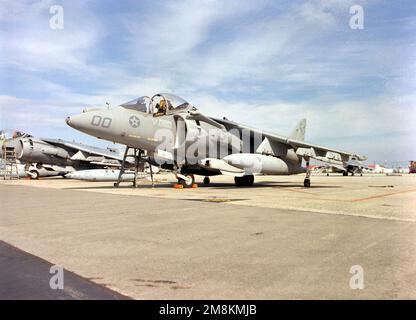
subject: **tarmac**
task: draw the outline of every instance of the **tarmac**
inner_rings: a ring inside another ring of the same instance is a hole
[[[0,240],[0,264],[1,268],[0,281],[0,299],[5,300],[23,300],[30,299],[53,300],[124,300],[128,298],[93,282],[64,269],[62,270],[63,278],[62,287],[58,288],[58,281],[53,276],[58,274],[51,263],[20,250]]]
[[[135,299],[416,299],[416,175],[389,176],[376,174],[350,177],[339,175],[312,175],[312,188],[303,188],[303,176],[258,176],[253,187],[235,187],[231,176],[212,177],[209,186],[202,185],[202,177],[197,180],[199,187],[191,189],[172,189],[173,175],[159,173],[154,190],[148,181],[142,181],[136,189],[131,188],[131,183],[123,183],[120,188],[114,188],[111,182],[87,182],[63,179],[22,180],[0,181],[0,240],[73,273],[98,285]],[[356,289],[351,283],[357,265],[362,271],[362,289]],[[0,282],[7,276],[2,263]],[[18,291],[23,282],[17,281],[14,289]],[[8,298],[3,289],[0,293],[0,298]],[[44,281],[37,286],[50,285]]]

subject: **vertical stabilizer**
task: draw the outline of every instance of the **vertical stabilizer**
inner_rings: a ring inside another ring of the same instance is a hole
[[[301,120],[300,120],[296,127],[294,129],[289,137],[291,139],[300,141],[304,141],[305,139],[306,120],[307,119],[303,119]]]

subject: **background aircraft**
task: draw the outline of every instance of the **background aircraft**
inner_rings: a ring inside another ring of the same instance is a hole
[[[356,174],[360,174],[362,177],[363,170],[367,168],[366,166],[365,166],[359,161],[353,158],[350,160],[345,162],[337,160],[329,159],[321,159],[321,161],[323,161],[327,163],[326,167],[325,165],[325,170],[328,176],[330,172],[337,173],[342,173],[344,177],[345,176],[348,176],[348,172],[349,173],[353,176]]]
[[[3,131],[0,141],[0,158],[3,158],[3,151],[5,146],[14,148],[15,153],[18,160],[25,165],[25,171],[32,179],[36,179],[40,176],[52,176],[59,175],[63,176],[69,172],[80,170],[93,169],[100,169],[110,167],[119,167],[123,157],[117,149],[104,149],[86,145],[79,143],[66,141],[59,139],[37,138],[27,134],[15,131],[9,139]],[[128,159],[129,163],[132,160]]]
[[[161,93],[152,97],[144,96],[114,108],[92,109],[66,119],[68,125],[80,131],[96,137],[146,151],[152,162],[175,172],[179,183],[186,187],[193,186],[195,174],[205,176],[204,182],[209,184],[209,176],[223,174],[234,176],[235,184],[239,186],[248,186],[253,184],[255,174],[280,175],[296,174],[306,172],[304,187],[310,187],[310,172],[301,166],[303,158],[308,166],[310,158],[326,158],[335,155],[343,161],[348,161],[352,158],[362,160],[367,158],[358,155],[304,142],[306,120],[301,120],[289,137],[267,132],[227,120],[209,117],[199,112],[197,108],[181,98],[171,94]]]

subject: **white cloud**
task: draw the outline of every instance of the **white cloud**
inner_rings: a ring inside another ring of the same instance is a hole
[[[0,59],[0,66],[15,66],[27,71],[43,71],[58,70],[72,73],[77,71],[90,72],[94,71],[93,67],[89,65],[89,61],[95,52],[94,48],[106,33],[99,20],[86,10],[82,2],[76,1],[72,2],[68,5],[63,5],[65,26],[63,30],[54,30],[50,28],[49,21],[52,16],[49,12],[49,8],[55,3],[51,1],[43,1],[31,3],[25,3],[9,1],[0,13],[2,20],[5,25],[0,32],[0,36],[4,44]]]

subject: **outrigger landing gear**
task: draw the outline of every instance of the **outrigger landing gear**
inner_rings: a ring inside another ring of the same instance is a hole
[[[203,182],[206,186],[207,185],[210,183],[210,178],[209,177],[205,177],[203,180]]]
[[[311,172],[309,166],[309,159],[307,159],[306,162],[306,176],[304,180],[304,186],[305,188],[309,188],[311,185],[310,178]]]

